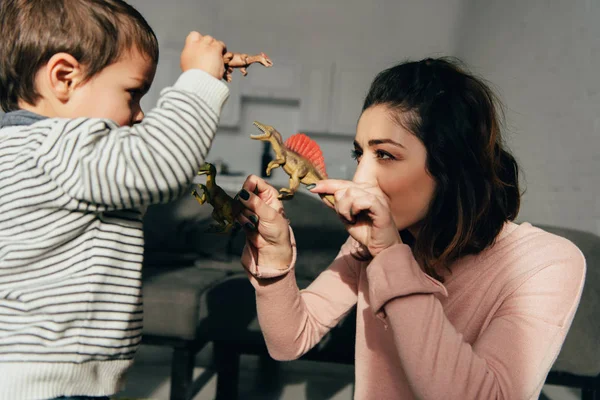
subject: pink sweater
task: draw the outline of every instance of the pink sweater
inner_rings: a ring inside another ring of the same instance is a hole
[[[526,224],[507,223],[493,246],[477,255],[464,257],[453,265],[443,284],[422,272],[407,245],[397,245],[384,251],[368,263],[360,262],[348,255],[354,240],[347,240],[332,264],[306,290],[298,291],[292,266],[286,272],[256,265],[253,256],[246,246],[242,260],[256,289],[258,318],[271,356],[279,360],[294,360],[309,350],[356,305],[357,309],[355,357],[355,399],[392,399],[537,399],[547,375],[560,350],[579,302],[585,277],[585,259],[577,247],[567,240]]]

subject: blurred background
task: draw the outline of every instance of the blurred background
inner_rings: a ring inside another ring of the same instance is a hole
[[[211,161],[225,160],[231,170],[245,174],[260,173],[262,145],[247,138],[255,130],[251,121],[256,120],[275,126],[285,137],[295,132],[306,132],[316,139],[323,149],[329,175],[339,178],[351,178],[355,165],[349,154],[362,101],[372,79],[377,72],[400,61],[447,55],[460,57],[475,72],[489,81],[507,107],[507,141],[523,168],[524,198],[519,220],[571,227],[598,234],[600,230],[600,61],[600,2],[596,0],[551,1],[545,0],[301,0],[204,1],[194,0],[130,0],[148,20],[159,38],[162,53],[154,86],[144,101],[146,110],[154,105],[162,87],[173,84],[179,73],[179,55],[184,38],[191,29],[224,40],[230,50],[252,54],[265,51],[275,63],[270,69],[252,65],[246,78],[235,72],[231,91],[210,156]],[[286,179],[276,170],[274,179]]]

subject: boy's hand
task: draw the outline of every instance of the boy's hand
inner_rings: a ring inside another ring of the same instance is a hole
[[[223,57],[227,50],[224,43],[208,35],[203,36],[199,33],[194,31],[187,36],[184,49],[182,50],[180,62],[181,69],[184,72],[190,69],[200,69],[210,74],[219,80],[223,78],[225,71],[225,67]]]

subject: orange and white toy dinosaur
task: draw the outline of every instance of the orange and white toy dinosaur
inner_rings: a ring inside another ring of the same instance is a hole
[[[262,133],[249,136],[255,140],[266,141],[270,142],[275,154],[275,159],[269,162],[266,171],[267,176],[271,174],[271,170],[280,166],[290,176],[289,181],[289,188],[280,188],[279,199],[287,199],[292,198],[301,183],[305,185],[313,184],[323,179],[327,179],[324,158],[321,149],[315,141],[303,133],[300,133],[290,136],[284,143],[281,134],[273,127],[254,120],[254,124]],[[335,198],[331,195],[323,195],[322,197],[332,205],[335,205]]]

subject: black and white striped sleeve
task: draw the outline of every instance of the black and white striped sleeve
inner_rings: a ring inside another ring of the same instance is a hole
[[[111,209],[126,209],[170,201],[179,196],[188,188],[199,167],[203,163],[210,148],[218,125],[221,109],[229,94],[229,89],[224,83],[200,70],[189,70],[180,76],[175,85],[162,91],[157,106],[146,115],[142,122],[131,127],[119,127],[111,120],[81,118],[56,122],[36,153],[35,162],[66,194],[75,199]]]

